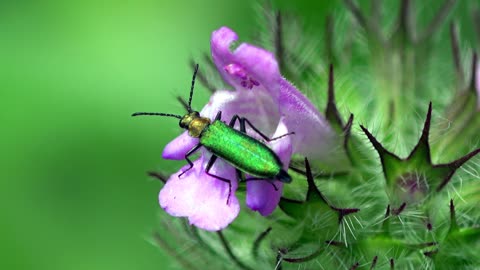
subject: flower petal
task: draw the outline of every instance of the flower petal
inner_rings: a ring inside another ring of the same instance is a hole
[[[313,159],[323,159],[330,155],[333,147],[338,145],[331,142],[335,134],[326,120],[309,100],[291,84],[286,79],[281,79],[280,84],[281,89],[280,92],[279,105],[282,115],[285,116],[285,123],[290,131],[296,133],[292,140],[293,148],[293,152],[306,156]]]
[[[259,180],[255,181],[247,181],[247,188],[246,203],[248,207],[255,211],[258,211],[261,215],[266,216],[270,214],[274,211],[280,200],[283,188],[283,183],[276,180]],[[288,166],[292,153],[291,137],[296,135],[289,135],[271,142],[270,145],[275,152],[279,157],[284,165],[284,169],[288,170]],[[279,124],[277,130],[273,136],[276,137],[289,133],[282,119]]]
[[[229,123],[233,116],[236,115],[247,118],[266,135],[272,135],[276,128],[278,121],[280,118],[276,103],[266,92],[254,92],[250,91],[246,92],[226,91],[219,90],[212,95],[208,104],[202,109],[201,114],[202,116],[209,117],[213,120],[218,111],[222,111],[222,121]],[[255,133],[247,131],[250,136],[256,136]],[[238,129],[238,121],[236,126]]]
[[[291,134],[270,142],[268,143],[272,149],[278,156],[284,165],[284,169],[287,170],[289,166],[290,160],[293,152],[292,143],[297,134]],[[288,129],[286,122],[286,117],[282,116],[279,122],[276,130],[272,137],[273,138],[279,137],[287,134],[292,131]]]
[[[211,51],[213,60],[219,71],[225,80],[237,90],[245,89],[260,88],[266,89],[270,95],[276,98],[279,90],[275,81],[282,77],[280,76],[278,65],[273,54],[261,48],[253,46],[249,44],[243,43],[233,52],[230,49],[232,45],[238,38],[237,34],[227,27],[222,27],[212,33],[211,42]]]
[[[247,181],[247,190],[246,203],[249,208],[254,211],[258,211],[262,216],[266,216],[271,214],[274,211],[278,204],[283,190],[283,183],[279,181],[263,180],[257,180],[253,181]]]
[[[162,153],[162,156],[164,159],[179,160],[185,159],[185,154],[199,143],[199,138],[194,138],[188,135],[188,131],[185,131],[166,145]]]
[[[240,209],[239,203],[234,193],[237,188],[237,182],[234,168],[228,165],[221,160],[217,161],[210,171],[210,173],[232,180],[232,187],[230,197],[229,197],[229,187],[228,183],[223,182],[206,174],[203,165],[204,161],[202,158],[194,161],[194,167],[186,173],[180,179],[178,175],[188,168],[188,164],[176,173],[171,176],[159,194],[159,201],[162,208],[172,216],[184,216],[188,217],[190,223],[204,230],[216,231],[224,228],[234,220],[238,214]]]
[[[232,30],[227,27],[222,27],[212,33],[211,40],[211,49],[212,57],[219,70],[223,70],[224,66],[232,62],[232,54],[230,50],[230,46],[238,39],[238,35]]]

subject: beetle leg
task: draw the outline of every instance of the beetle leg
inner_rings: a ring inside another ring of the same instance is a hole
[[[276,185],[269,179],[263,178],[248,178],[244,180],[246,181],[244,182],[253,181],[262,181],[260,180],[266,181],[272,185],[276,192],[277,190],[278,192],[278,189]]]
[[[239,115],[234,115],[231,119],[229,125],[229,126],[233,128],[237,120],[239,120],[240,124],[240,131],[246,134],[247,134],[246,129],[245,123],[246,123],[258,134],[266,141],[269,142],[282,138],[282,137],[295,134],[295,132],[291,132],[274,138],[269,138],[264,134],[250,122],[247,118],[238,116]]]
[[[236,170],[237,177],[239,182],[243,182],[245,181],[245,177],[243,172],[241,170],[237,169]]]
[[[218,111],[216,117],[215,116],[214,121],[217,120],[221,120],[221,118],[222,112],[220,111]]]
[[[241,118],[237,115],[235,114],[231,119],[229,123],[229,126],[233,128],[234,127],[237,120],[241,121],[240,120]],[[245,133],[246,133],[245,130],[241,130],[240,128],[240,132],[241,131]]]
[[[227,205],[229,204],[229,200],[231,195],[232,187],[231,182],[230,180],[213,174],[209,172],[218,157],[216,155],[212,155],[208,162],[205,170],[206,174],[214,178],[222,181],[228,183],[229,187],[229,191],[227,199]]]
[[[240,129],[246,130],[245,129],[245,123],[246,123],[258,134],[265,140],[268,142],[269,142],[282,138],[286,136],[295,134],[295,132],[290,132],[277,137],[271,138],[269,138],[259,130],[246,118],[242,117],[241,119],[240,117]]]
[[[179,178],[185,173],[191,169],[193,168],[193,162],[189,159],[189,155],[190,156],[196,152],[202,145],[199,143],[190,150],[185,154],[185,159],[188,163],[190,166],[189,168],[184,171],[180,174],[178,175],[178,179]]]

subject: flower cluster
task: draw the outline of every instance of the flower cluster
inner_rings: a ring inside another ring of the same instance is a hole
[[[211,97],[207,105],[201,110],[200,114],[213,120],[218,111],[222,111],[222,120],[227,122],[236,114],[247,119],[269,137],[275,137],[292,131],[296,134],[269,143],[284,165],[287,171],[292,154],[299,154],[314,159],[321,159],[327,152],[334,134],[326,121],[313,104],[280,74],[278,65],[272,53],[256,46],[244,43],[232,51],[231,46],[238,38],[235,32],[225,26],[213,32],[211,39],[211,52],[214,63],[225,81],[235,90],[217,90]],[[240,209],[239,202],[234,193],[238,186],[235,168],[222,160],[217,160],[210,173],[231,180],[231,196],[229,184],[205,174],[205,167],[210,157],[208,150],[203,150],[200,158],[194,162],[193,168],[180,177],[179,176],[187,167],[181,169],[170,177],[160,193],[159,198],[161,207],[173,216],[188,217],[190,223],[202,229],[214,231],[223,229],[235,219]],[[282,193],[282,183],[275,180],[267,181],[249,181],[246,185],[246,203],[249,208],[265,216],[270,214],[275,210]],[[165,146],[162,156],[167,159],[181,160],[189,150],[198,144],[199,140],[190,136],[185,132]],[[260,139],[253,131],[247,128],[247,135]],[[271,181],[275,181],[273,186]]]

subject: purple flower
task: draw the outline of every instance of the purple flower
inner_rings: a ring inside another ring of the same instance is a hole
[[[271,138],[291,132],[296,134],[267,143],[279,157],[287,170],[292,153],[297,153],[314,159],[324,157],[333,133],[324,118],[305,96],[281,76],[273,54],[263,49],[243,43],[232,52],[230,49],[233,42],[237,40],[237,34],[228,28],[223,27],[212,33],[211,46],[213,61],[222,76],[236,91],[218,90],[212,96],[208,104],[201,110],[200,114],[213,120],[218,111],[222,111],[222,120],[227,122],[236,114],[248,119],[265,134]],[[210,172],[227,179],[231,179],[232,191],[229,199],[229,184],[206,175],[205,167],[211,155],[204,149],[200,158],[194,162],[194,167],[180,178],[177,176],[188,167],[188,165],[170,177],[159,195],[160,204],[170,215],[188,217],[190,223],[205,230],[221,230],[234,220],[240,209],[239,203],[234,193],[238,185],[235,169],[222,160],[218,159]],[[280,199],[283,187],[281,182],[275,180],[265,181],[247,181],[246,203],[248,207],[264,216],[273,213]],[[167,159],[181,160],[189,150],[198,144],[198,139],[192,138],[185,132],[165,146],[162,156]],[[247,126],[247,134],[258,139],[262,138]]]

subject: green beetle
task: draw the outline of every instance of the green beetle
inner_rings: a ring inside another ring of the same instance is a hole
[[[198,69],[197,63],[193,76],[189,100],[186,107],[188,111],[184,116],[164,113],[136,112],[131,116],[150,115],[174,117],[180,119],[179,123],[180,127],[186,129],[191,137],[199,138],[199,143],[185,154],[185,160],[189,163],[190,167],[181,173],[179,177],[185,173],[193,167],[193,162],[188,158],[203,146],[212,153],[205,170],[207,174],[215,178],[230,184],[230,180],[210,173],[210,170],[217,159],[219,157],[236,168],[238,174],[245,173],[255,177],[244,180],[278,180],[284,183],[290,183],[292,180],[289,174],[283,169],[283,165],[278,156],[266,145],[262,142],[246,134],[246,123],[267,142],[281,138],[288,135],[294,134],[293,132],[271,139],[259,131],[248,119],[234,115],[228,125],[221,121],[221,111],[218,112],[213,122],[209,118],[203,117],[198,112],[191,109],[191,104],[193,93],[195,80]],[[240,122],[240,131],[233,128],[237,120]]]

